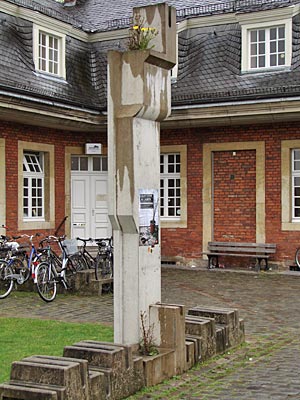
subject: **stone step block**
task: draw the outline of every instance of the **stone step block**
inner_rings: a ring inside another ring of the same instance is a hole
[[[186,341],[193,342],[194,344],[194,357],[195,363],[200,362],[201,360],[201,343],[202,339],[201,337],[196,335],[192,335],[186,334]]]
[[[78,342],[70,346],[66,346],[63,353],[64,357],[72,357],[77,358],[84,359],[88,360],[90,366],[109,368],[116,370],[117,369],[126,368],[132,367],[132,355],[130,347],[118,346],[112,343],[86,340]]]
[[[191,335],[198,336],[201,338],[200,347],[201,345],[200,352],[201,361],[206,360],[216,354],[216,329],[215,320],[212,318],[193,316],[188,315],[185,320],[186,324],[185,325],[185,329],[186,335]]]
[[[195,316],[213,318],[216,322],[218,324],[227,326],[229,330],[228,335],[228,346],[233,347],[241,343],[241,339],[242,341],[244,336],[243,325],[239,317],[239,313],[237,309],[223,308],[214,308],[197,306],[188,310],[188,316]]]
[[[50,356],[32,356],[23,359],[22,361],[13,362],[11,370],[10,381],[13,384],[17,382],[19,384],[31,386],[39,385],[42,387],[49,388],[56,391],[59,399],[64,400],[87,400],[89,388],[88,381],[88,365],[86,360],[75,360],[74,358],[70,358]]]
[[[185,331],[185,306],[178,304],[170,304],[158,303],[149,306],[149,321],[150,325],[156,323],[160,328],[154,331],[154,341],[159,344],[159,347],[163,349],[170,349],[174,350],[174,362],[173,364],[174,368],[173,375],[177,375],[182,373],[185,371],[186,363]]]
[[[120,345],[110,343],[86,340],[64,348],[64,356],[69,357],[82,358],[88,361],[90,371],[103,373],[105,378],[105,390],[110,399],[121,399],[134,393],[144,386],[143,364],[141,357],[137,357],[133,356],[133,350],[132,346]]]
[[[217,354],[220,354],[224,352],[230,347],[229,344],[229,330],[228,326],[224,325],[217,324],[216,327],[216,348]]]
[[[106,400],[107,398],[106,382],[106,378],[103,372],[102,371],[94,370],[91,368],[89,368],[89,400]]]
[[[15,400],[58,400],[57,392],[55,390],[47,389],[43,389],[40,387],[30,387],[25,385],[19,384],[6,383],[0,385],[0,400],[10,400],[8,399]]]
[[[75,276],[74,291],[77,293],[88,296],[93,295],[97,295],[101,296],[103,294],[107,293],[107,287],[113,283],[113,278],[108,278],[96,280],[95,277],[95,273],[94,269],[89,269],[87,270],[78,271]]]
[[[174,376],[175,364],[174,355],[175,351],[172,349],[165,349],[159,348],[159,354],[152,356],[143,356],[143,365],[145,381],[145,386],[153,386],[161,382],[166,379],[168,379]]]
[[[47,392],[49,391],[51,392],[55,392],[57,400],[65,400],[66,398],[66,387],[51,384],[51,385],[44,384],[32,382],[27,382],[15,380],[10,380],[9,385],[20,388],[19,389],[20,393],[23,393],[23,391],[27,392],[28,390],[33,391],[40,390],[40,389]]]
[[[113,373],[111,368],[99,367],[93,366],[89,366],[89,371],[93,374],[100,374],[102,377],[101,387],[100,392],[101,390],[101,394],[105,396],[104,398],[111,398],[112,396],[112,391]]]
[[[196,363],[195,356],[195,341],[193,340],[189,340],[187,337],[185,341],[186,349],[186,369],[189,369],[193,367]]]

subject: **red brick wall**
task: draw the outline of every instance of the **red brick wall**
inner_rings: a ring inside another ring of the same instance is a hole
[[[182,130],[166,130],[161,132],[161,145],[187,144],[187,155],[188,171],[187,176],[188,225],[187,229],[162,229],[162,256],[182,256],[193,258],[201,255],[202,247],[202,172],[202,147],[204,143],[210,143],[254,141],[261,141],[265,142],[266,214],[266,242],[277,243],[276,259],[282,261],[293,260],[296,248],[300,245],[300,231],[281,231],[281,140],[291,140],[300,139],[300,128],[298,123],[284,123],[280,124],[272,124],[228,127],[206,128],[198,128]],[[235,236],[236,240],[254,240],[254,230],[248,226],[244,229],[243,213],[239,212],[238,220],[234,230],[230,229],[230,221],[225,221],[227,229]],[[241,181],[239,190],[241,195],[250,186],[254,185],[253,155],[251,155],[251,166],[250,179],[243,189]],[[221,238],[226,232],[219,227],[223,223],[219,214],[216,222],[215,238]],[[249,197],[249,214],[245,216],[247,221],[254,221],[254,213],[250,211],[253,207],[253,201]],[[223,212],[226,206],[222,204]],[[228,170],[230,165],[228,159]]]
[[[256,242],[256,154],[255,150],[248,150],[246,151],[222,151],[214,152],[213,157],[213,194],[214,200],[213,204],[214,220],[214,235],[213,240],[218,241]]]
[[[0,137],[5,138],[6,156],[6,223],[9,228],[11,233],[18,233],[17,223],[18,215],[18,197],[17,193],[18,187],[18,141],[21,140],[29,142],[49,144],[55,145],[55,222],[57,227],[64,218],[65,202],[65,146],[80,146],[87,142],[97,142],[106,143],[106,135],[97,133],[84,133],[61,131],[59,130],[22,125],[15,124],[7,122],[0,122]],[[53,234],[53,231],[49,232],[44,232]]]
[[[162,229],[162,254],[168,256],[182,256],[188,258],[194,258],[201,257],[202,245],[202,228],[203,220],[202,211],[203,167],[202,152],[204,143],[210,143],[254,141],[264,141],[266,153],[266,242],[276,243],[278,248],[276,256],[277,260],[293,259],[296,248],[300,245],[300,231],[281,231],[281,140],[292,139],[300,139],[300,128],[298,123],[278,124],[228,127],[167,130],[161,132],[161,145],[187,145],[187,199],[188,227],[183,229]],[[65,146],[82,145],[86,142],[100,141],[106,144],[106,138],[104,134],[70,132],[1,122],[0,137],[6,138],[6,172],[7,224],[13,231],[17,229],[17,156],[18,140],[55,144],[55,168],[56,226],[64,218],[64,193],[65,183],[64,168]],[[221,221],[221,214],[225,216],[226,206],[221,203],[215,205],[215,211],[218,216],[216,223],[216,237],[220,238],[224,236],[225,232],[230,230],[230,234],[235,235],[235,240],[253,240],[254,231],[251,226],[253,221],[253,198],[248,194],[247,202],[248,215],[239,210],[235,216],[237,225],[232,229],[232,221],[228,216],[226,221]],[[254,185],[254,156],[251,151],[247,151],[241,155],[244,164],[249,165],[249,178],[239,177],[238,193],[241,197],[245,191]],[[228,179],[231,169],[237,167],[227,160],[225,169],[223,173]],[[226,152],[221,152],[215,156],[226,158]],[[245,234],[244,224],[250,222]],[[218,215],[217,208],[221,210]]]

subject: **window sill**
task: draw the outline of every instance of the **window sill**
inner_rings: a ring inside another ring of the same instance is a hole
[[[248,74],[250,75],[255,74],[255,75],[259,74],[263,74],[267,73],[268,74],[273,73],[290,72],[291,70],[291,66],[284,66],[280,67],[276,67],[264,68],[260,68],[245,70],[241,71],[241,74],[244,75]]]
[[[59,83],[67,84],[66,78],[65,77],[60,75],[56,75],[40,71],[35,71],[34,74],[38,77],[42,77],[40,78],[46,79]]]
[[[300,231],[300,221],[295,221],[293,222],[283,222],[281,225],[282,232],[283,231]]]
[[[161,228],[164,229],[181,228],[187,228],[187,221],[183,220],[162,220],[161,218],[160,222]]]
[[[23,220],[18,222],[18,229],[21,230],[38,230],[53,229],[55,228],[55,224],[54,221],[48,221],[42,220],[44,221],[38,220]]]

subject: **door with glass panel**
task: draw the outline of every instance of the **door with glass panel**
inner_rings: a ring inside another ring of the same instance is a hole
[[[78,237],[87,238],[91,237],[94,238],[109,237],[111,234],[111,228],[108,216],[108,185],[107,162],[107,157],[103,156],[80,156],[75,155],[71,157],[71,234],[72,238]]]

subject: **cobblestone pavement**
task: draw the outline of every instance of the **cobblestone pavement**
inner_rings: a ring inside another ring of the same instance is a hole
[[[291,272],[284,274],[274,273],[234,272],[226,270],[207,270],[167,267],[162,268],[162,302],[185,304],[187,308],[196,305],[239,308],[240,316],[245,319],[246,344],[240,347],[197,367],[181,376],[132,396],[131,399],[208,399],[229,400],[300,399],[300,381],[299,377],[300,365],[300,304],[299,300],[300,288],[300,272]],[[113,324],[113,295],[98,297],[85,297],[73,295],[59,295],[53,303],[46,304],[35,294],[12,294],[7,299],[1,300],[0,316],[10,316],[54,319],[78,322],[83,321]]]

